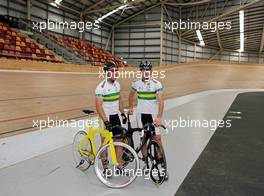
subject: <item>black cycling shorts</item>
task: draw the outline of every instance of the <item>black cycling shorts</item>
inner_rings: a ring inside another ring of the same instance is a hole
[[[114,114],[116,115],[110,115],[109,117],[109,121],[112,125],[113,126],[117,126],[115,125],[121,126],[121,122],[118,114]],[[122,134],[122,131],[121,130],[117,128],[113,128],[111,131],[113,134],[113,136],[117,135]]]
[[[153,117],[153,115],[151,114],[142,114],[144,113],[140,114],[141,116],[140,115],[142,126],[143,124],[143,128],[147,123],[153,123],[154,122]],[[150,132],[148,132],[147,135],[150,136]],[[154,134],[155,136],[155,133]]]
[[[153,119],[152,114],[141,114],[141,122],[143,126],[143,127],[148,123],[153,123]]]

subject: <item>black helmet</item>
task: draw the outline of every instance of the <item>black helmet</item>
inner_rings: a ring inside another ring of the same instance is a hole
[[[104,71],[108,71],[112,68],[118,68],[118,65],[113,61],[109,61],[105,63],[104,67]]]
[[[150,71],[152,70],[152,66],[151,62],[147,61],[142,61],[139,66],[140,70],[143,71],[141,70]]]

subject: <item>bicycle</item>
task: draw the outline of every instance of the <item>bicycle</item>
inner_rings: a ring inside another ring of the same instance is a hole
[[[150,176],[153,182],[158,185],[162,184],[168,177],[167,174],[167,166],[165,154],[164,150],[160,142],[155,141],[153,137],[157,131],[154,123],[150,123],[146,124],[143,128],[132,128],[129,115],[126,117],[128,118],[127,125],[128,125],[128,129],[122,128],[124,133],[125,133],[124,138],[124,142],[129,145],[135,150],[138,155],[140,151],[141,151],[144,145],[147,144],[147,155],[145,160],[143,156],[138,158],[144,161],[146,165],[146,168],[150,170]],[[143,140],[139,146],[135,148],[133,138],[133,134],[136,132],[144,133],[143,134],[145,137],[142,136]],[[167,129],[163,124],[159,128],[159,132],[162,134],[167,134],[168,130]],[[124,160],[127,157],[123,157]]]
[[[88,134],[84,131],[80,131],[75,135],[73,144],[73,148],[74,158],[78,168],[85,170],[89,169],[90,165],[94,165],[96,175],[101,182],[107,186],[111,188],[122,188],[127,186],[135,180],[137,176],[133,175],[129,176],[121,174],[125,169],[130,169],[137,171],[139,167],[139,160],[137,154],[134,149],[130,146],[124,143],[119,142],[115,142],[112,140],[118,137],[112,135],[112,133],[107,130],[101,129],[95,129],[91,126],[89,126]],[[98,152],[97,151],[94,138],[96,134],[100,134],[105,138]],[[116,147],[122,148],[122,156],[129,157],[129,162],[124,163],[121,156],[119,161],[116,152]],[[88,110],[83,110],[83,112],[89,116],[94,113],[94,111]],[[119,171],[119,175],[113,177],[113,168],[115,173],[115,171]],[[86,167],[82,169],[82,165],[86,165]],[[111,172],[111,175],[107,174]],[[107,155],[110,154],[110,156]]]

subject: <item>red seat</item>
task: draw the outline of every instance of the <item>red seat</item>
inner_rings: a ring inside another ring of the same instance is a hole
[[[20,36],[16,36],[16,40],[18,41],[22,41],[21,40]]]
[[[15,52],[13,51],[9,51],[9,55],[14,56],[15,54]]]
[[[26,49],[26,53],[32,53],[32,50],[31,49],[27,47]]]
[[[31,43],[30,42],[26,42],[26,46],[29,47],[31,46]]]
[[[21,46],[21,48],[22,52],[26,52],[26,47],[25,46]]]
[[[13,40],[9,40],[11,46],[12,45],[16,45],[16,40],[12,39]]]
[[[6,35],[5,39],[10,40],[12,39],[12,36],[8,35]]]
[[[10,44],[10,40],[9,39],[5,39],[5,44]]]
[[[21,53],[16,51],[15,54],[15,55],[20,57],[21,55]]]
[[[5,44],[4,47],[5,50],[10,50],[10,49],[9,45]]]
[[[2,54],[7,55],[9,54],[8,50],[4,50],[3,49]]]
[[[9,48],[9,50],[15,50],[15,46],[14,45],[10,45]]]
[[[30,52],[26,53],[25,52],[25,57],[30,58],[32,57],[32,53],[28,53]]]

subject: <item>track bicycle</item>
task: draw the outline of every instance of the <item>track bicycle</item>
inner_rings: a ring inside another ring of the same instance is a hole
[[[136,152],[132,147],[127,144],[120,142],[114,142],[113,140],[118,137],[112,135],[112,132],[102,129],[95,129],[91,126],[89,126],[87,132],[83,131],[80,131],[75,135],[73,145],[73,150],[74,158],[78,168],[82,170],[87,170],[92,165],[94,165],[96,175],[101,182],[107,186],[113,188],[122,188],[127,186],[134,181],[137,176],[135,173],[131,173],[127,174],[125,170],[130,171],[137,171],[139,168],[139,159]],[[94,139],[96,134],[99,134],[105,138],[101,146],[97,152],[96,144]],[[119,161],[116,152],[116,148],[121,148],[122,155],[120,156]],[[94,111],[88,110],[83,110],[83,112],[89,116],[94,113]],[[122,157],[126,157],[128,159],[126,161],[122,160]]]
[[[168,177],[167,170],[167,166],[165,153],[161,143],[155,140],[154,139],[155,134],[167,134],[168,132],[167,128],[163,125],[157,128],[154,123],[150,123],[146,124],[143,128],[133,128],[132,129],[129,115],[127,115],[128,120],[127,125],[128,125],[128,129],[122,128],[124,133],[124,142],[129,145],[135,150],[138,155],[140,151],[141,151],[144,145],[147,144],[147,155],[144,159],[143,156],[138,158],[142,160],[145,162],[146,169],[148,169],[150,173],[150,176],[153,182],[158,185],[162,184]],[[141,133],[141,138],[143,138],[139,146],[135,147],[133,139],[133,135],[136,131],[137,132]],[[128,159],[127,154],[124,154],[123,157],[124,160]]]

